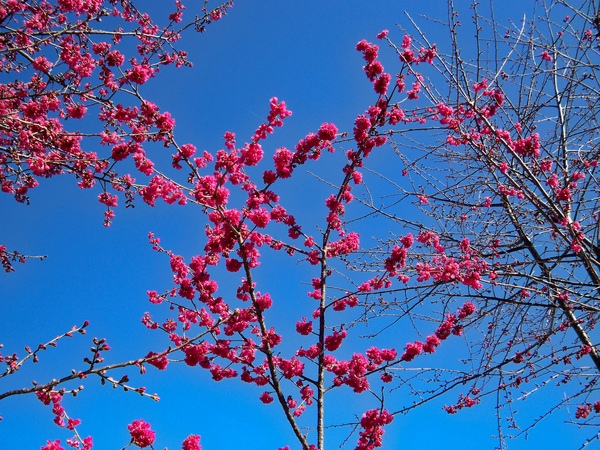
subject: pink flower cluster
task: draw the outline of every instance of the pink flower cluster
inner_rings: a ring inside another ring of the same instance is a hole
[[[7,251],[7,247],[4,245],[0,245],[0,262],[5,272],[10,272],[14,270],[12,264],[13,261],[17,261],[21,263],[24,263],[26,259],[24,255],[20,255],[16,250],[11,252]]]
[[[401,239],[401,246],[394,246],[390,255],[384,262],[384,267],[387,272],[392,278],[398,274],[398,270],[404,268],[406,265],[406,261],[408,253],[408,249],[410,249],[414,242],[413,235],[409,233]],[[409,280],[404,276],[400,276],[401,281],[407,282]]]
[[[39,450],[65,450],[60,444],[60,440],[57,440],[53,441],[47,441],[46,445],[42,446]]]
[[[101,0],[80,1],[61,0],[52,4],[45,2],[33,4],[12,1],[0,8],[0,18],[11,17],[12,24],[5,37],[10,44],[4,51],[3,68],[6,72],[19,74],[13,82],[3,83],[0,87],[0,109],[4,118],[4,129],[10,131],[1,135],[5,146],[19,149],[18,161],[10,151],[0,161],[0,185],[2,191],[13,195],[17,201],[26,203],[28,191],[37,186],[40,179],[67,173],[75,175],[81,188],[92,188],[97,178],[109,182],[104,185],[118,191],[124,191],[129,205],[135,196],[134,179],[128,174],[120,176],[112,164],[132,156],[138,171],[147,176],[154,174],[154,164],[147,156],[143,147],[146,142],[157,141],[175,145],[172,133],[176,122],[168,112],[160,112],[157,106],[143,100],[126,85],[140,86],[158,74],[158,67],[172,64],[177,67],[189,65],[185,52],[173,50],[180,36],[174,29],[175,23],[180,21],[183,5],[177,1],[177,14],[171,17],[172,22],[162,29],[145,14],[125,3],[115,3],[109,8],[113,25],[93,35],[87,34],[80,17],[99,24],[106,11]],[[97,137],[108,152],[86,152],[82,150],[84,138],[80,133],[68,131],[69,121],[87,118],[91,110],[93,105],[103,126],[98,132],[88,132],[91,138]],[[157,198],[182,200],[181,194],[164,179],[162,193],[143,191],[144,200],[151,204]],[[109,225],[114,215],[112,208],[117,205],[117,195],[105,191],[98,199],[109,208],[105,215],[105,225]],[[141,59],[132,58],[127,60],[122,50],[130,36],[137,36],[137,49]],[[180,146],[183,158],[191,158],[188,146]],[[196,18],[197,26],[210,22],[208,14],[203,18]],[[128,97],[139,106],[125,106]],[[226,3],[218,10],[222,12],[232,5]],[[34,35],[48,36],[40,41]]]
[[[198,435],[190,435],[183,441],[182,446],[182,450],[202,450],[202,446],[200,444],[200,436]]]
[[[382,437],[384,433],[382,427],[391,423],[394,417],[387,410],[383,409],[384,410],[369,410],[363,414],[360,423],[362,430],[355,450],[370,450],[382,446]]]
[[[62,394],[57,391],[37,391],[36,394],[37,398],[45,405],[49,405],[52,404],[52,411],[55,416],[54,421],[58,426],[63,427],[65,426],[64,419],[65,411],[61,404],[62,398]]]
[[[377,94],[384,96],[387,92],[391,79],[391,75],[387,73],[384,73],[384,67],[380,62],[376,60],[378,55],[378,46],[370,43],[365,40],[362,40],[356,45],[356,49],[362,53],[365,60],[366,60],[367,64],[364,68],[366,75],[373,84],[373,88]]]
[[[449,414],[456,414],[460,410],[464,408],[468,408],[472,407],[480,402],[479,398],[475,399],[468,395],[464,396],[460,393],[458,401],[456,404],[449,406],[444,405],[443,409]]]
[[[49,391],[41,390],[36,392],[36,396],[44,405],[48,405],[52,404],[52,411],[55,416],[54,421],[59,427],[65,427],[69,430],[74,431],[75,435],[74,437],[67,439],[67,443],[70,447],[85,450],[90,450],[93,446],[93,440],[91,436],[82,439],[75,429],[81,424],[81,420],[77,419],[68,418],[64,408],[61,404],[64,391]],[[60,440],[54,441],[47,441],[47,445],[42,447],[42,450],[64,450],[60,445]]]
[[[418,275],[417,282],[423,282],[432,279],[436,282],[448,283],[449,282],[459,282],[474,289],[480,289],[482,286],[481,280],[482,274],[488,271],[488,266],[487,262],[473,253],[469,246],[469,240],[465,237],[460,246],[463,254],[460,260],[448,256],[444,254],[432,257],[430,261],[425,263],[420,262],[416,264],[415,268]],[[437,253],[443,253],[445,248],[439,244],[439,237],[433,233],[429,232],[422,232],[416,240],[428,246],[434,247]]]
[[[385,367],[396,359],[398,353],[393,349],[379,349],[375,347],[371,347],[366,353],[366,357],[362,354],[358,353],[354,353],[349,361],[338,360],[332,355],[325,355],[325,367],[327,371],[332,373],[336,376],[333,380],[334,386],[348,385],[356,393],[361,393],[369,389],[370,384],[367,378],[369,372],[375,371],[379,368]],[[310,358],[316,357],[318,353],[318,347],[315,352],[307,351],[302,352],[301,354]]]
[[[127,426],[131,436],[131,443],[141,448],[144,448],[150,446],[154,443],[156,435],[155,431],[151,430],[151,425],[143,420],[135,420]]]
[[[418,341],[406,344],[405,352],[401,355],[400,360],[408,362],[412,361],[415,357],[419,355],[423,352],[428,353],[434,353],[437,347],[452,334],[460,336],[464,327],[457,322],[466,318],[475,313],[476,309],[475,305],[470,302],[466,302],[462,307],[458,309],[456,314],[447,314],[444,321],[438,327],[434,334],[427,336],[425,343]]]
[[[273,157],[275,171],[270,170],[263,172],[263,179],[265,183],[270,184],[274,182],[278,178],[289,178],[297,166],[305,164],[309,160],[318,160],[323,150],[334,151],[330,141],[335,139],[337,135],[337,128],[334,124],[324,123],[321,126],[317,134],[313,133],[308,134],[305,138],[299,141],[295,148],[295,153],[285,148],[281,148],[276,151]]]

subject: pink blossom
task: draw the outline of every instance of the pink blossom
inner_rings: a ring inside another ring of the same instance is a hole
[[[451,332],[457,321],[456,316],[447,313],[445,321],[441,323],[434,335],[441,340],[445,340],[450,336]]]
[[[347,335],[347,331],[345,330],[340,331],[342,332],[334,331],[332,335],[326,336],[325,341],[325,347],[327,350],[332,352],[336,350],[341,346],[343,340]]]
[[[473,314],[476,310],[476,309],[475,305],[471,302],[467,302],[459,309],[458,314],[458,319],[462,319]]]
[[[361,418],[360,424],[363,429],[360,433],[360,436],[355,450],[371,450],[382,445],[382,437],[384,433],[383,426],[391,423],[394,417],[386,410],[368,410]]]
[[[389,383],[394,380],[393,379],[392,375],[388,373],[382,373],[380,377],[383,383]]]
[[[589,415],[591,412],[591,405],[587,404],[583,404],[585,405],[578,406],[575,414],[575,418],[578,419],[586,419]]]
[[[289,360],[281,358],[275,358],[275,362],[282,372],[284,377],[289,379],[295,376],[301,376],[303,372],[304,368],[304,364],[299,360],[293,357]]]
[[[133,83],[141,85],[145,83],[152,75],[153,77],[154,70],[146,64],[138,64],[134,62],[133,69],[128,70],[126,74],[129,81]]]
[[[339,241],[330,243],[327,248],[326,251],[327,256],[332,257],[343,255],[347,255],[358,250],[359,248],[360,238],[357,233],[351,232],[341,239]]]
[[[135,153],[133,157],[134,162],[137,169],[142,173],[148,176],[152,175],[154,171],[154,163],[145,156],[145,152],[142,150]]]
[[[526,138],[522,138],[518,139],[510,144],[512,149],[518,154],[522,156],[536,157],[540,156],[540,152],[541,144],[538,133],[535,133],[530,136]]]
[[[206,360],[206,356],[208,352],[208,347],[204,344],[200,344],[198,345],[190,345],[186,346],[183,350],[186,356],[184,360],[186,364],[190,366],[194,366],[202,363]]]
[[[67,113],[70,118],[79,119],[83,118],[87,110],[83,105],[79,104],[77,105],[71,105],[67,106]]]
[[[98,197],[99,202],[104,204],[107,206],[112,207],[116,207],[118,198],[116,195],[111,195],[105,192],[101,194]]]
[[[202,446],[200,444],[200,436],[198,435],[189,435],[182,443],[182,450],[202,450]]]
[[[429,64],[433,64],[435,56],[437,55],[437,51],[436,44],[433,44],[433,46],[429,48],[420,48],[418,58],[418,62],[424,62]]]
[[[319,139],[329,141],[333,140],[336,138],[338,130],[336,126],[334,124],[328,123],[323,123],[319,129],[318,134]]]
[[[145,357],[145,359],[153,358],[147,361],[147,362],[160,370],[164,370],[166,369],[168,364],[168,360],[166,355],[163,355],[158,358],[154,357],[159,355],[153,352],[149,352]]]
[[[389,31],[386,29],[385,29],[381,31],[381,32],[376,35],[377,39],[383,39],[388,36]]]
[[[373,82],[377,80],[379,76],[383,73],[384,69],[383,65],[378,61],[374,61],[374,62],[364,67],[365,74],[366,74],[369,79],[369,80]]]
[[[124,63],[125,59],[125,56],[117,50],[114,50],[107,54],[106,59],[106,63],[110,66],[120,66]]]
[[[425,345],[423,347],[423,351],[427,353],[434,353],[437,346],[441,345],[441,341],[435,334],[433,335],[428,335],[426,339]]]
[[[313,328],[312,320],[307,322],[305,317],[303,317],[301,321],[296,322],[296,331],[300,334],[306,336],[308,335],[312,332]]]
[[[364,115],[359,115],[355,121],[354,134],[354,139],[359,143],[363,141],[368,138],[367,130],[371,127],[371,123],[369,119]]]
[[[367,357],[374,363],[378,365],[382,364],[384,362],[389,362],[394,361],[397,355],[396,350],[392,349],[381,349],[381,350],[376,347],[370,347],[366,352]]]
[[[156,125],[158,129],[162,132],[169,132],[173,129],[175,125],[175,121],[171,116],[169,112],[165,112],[164,114],[160,114],[156,119]]]
[[[350,361],[337,361],[331,356],[326,356],[326,370],[333,372],[336,376],[340,377],[344,376],[341,382],[352,388],[355,393],[361,393],[369,389],[369,383],[365,375],[370,365],[365,356],[359,353],[354,353]]]
[[[254,143],[248,144],[241,150],[241,160],[245,165],[250,166],[254,166],[258,164],[262,160],[264,153],[261,146],[257,143],[252,142]]]
[[[264,348],[268,345],[271,349],[275,347],[281,343],[282,339],[281,335],[277,334],[274,329],[274,327],[272,327],[265,332],[262,338],[261,346]]]
[[[143,420],[135,420],[127,426],[129,430],[131,437],[131,443],[141,448],[144,448],[150,446],[154,443],[155,439],[155,432],[150,429],[151,425]]]
[[[370,43],[365,40],[361,40],[356,46],[357,50],[362,52],[365,60],[369,63],[373,63],[377,57],[378,53],[378,46]]]
[[[242,262],[236,259],[232,258],[227,258],[226,261],[226,267],[229,272],[235,272],[239,271],[242,266]]]
[[[409,64],[415,62],[414,51],[410,49],[406,48],[404,52],[401,53],[399,57],[402,62]],[[402,89],[400,89],[400,93],[403,89],[403,82],[402,84]]]
[[[180,23],[183,19],[183,13],[180,11],[176,11],[178,12],[171,13],[169,16],[169,20],[171,20],[177,23]]]
[[[376,93],[381,95],[385,95],[387,92],[388,87],[391,80],[391,75],[386,73],[383,73],[374,83],[374,89]]]
[[[40,448],[40,450],[64,450],[64,448],[60,446],[60,440],[56,440],[54,441],[47,441],[46,445]]]
[[[265,403],[263,404],[268,404],[272,402],[273,402],[273,397],[267,392],[263,392],[260,397],[261,402]]]
[[[276,150],[273,157],[275,165],[275,169],[277,174],[280,178],[289,178],[293,171],[293,167],[292,167],[294,155],[291,151],[283,147]]]
[[[407,97],[410,100],[415,100],[419,98],[419,94],[421,90],[421,84],[417,82],[413,82],[415,83],[412,83],[412,89],[408,91],[406,91]]]
[[[415,343],[409,343],[406,345],[406,349],[402,356],[401,355],[401,360],[409,362],[413,360],[415,356],[419,355],[423,350],[424,347],[422,342],[418,341],[413,342]]]
[[[312,398],[314,394],[314,390],[307,385],[300,390],[300,391],[302,398],[302,400],[307,404],[305,405],[310,405],[314,402]]]
[[[391,254],[385,261],[384,268],[389,272],[390,276],[394,276],[397,274],[397,270],[402,268],[406,265],[407,251],[406,247],[395,246],[392,250]]]
[[[48,72],[52,66],[52,63],[47,60],[44,56],[40,56],[36,58],[35,58],[32,64],[34,68],[35,69],[42,72]]]
[[[389,115],[389,121],[390,125],[395,125],[404,120],[405,116],[404,111],[397,107],[393,107],[390,112]]]
[[[260,228],[265,228],[268,224],[271,219],[271,215],[268,210],[263,208],[259,208],[248,213],[248,217],[253,224]]]
[[[482,80],[473,84],[472,86],[475,91],[475,92],[479,92],[482,90],[487,89],[488,85],[488,80],[487,78],[483,78]]]
[[[257,293],[255,303],[256,301],[256,306],[261,310],[263,311],[270,308],[272,305],[272,300],[269,294],[265,292],[264,296],[259,293]]]

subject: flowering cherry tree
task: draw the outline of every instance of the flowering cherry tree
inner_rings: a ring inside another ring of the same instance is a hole
[[[119,202],[167,203],[200,209],[206,220],[202,244],[190,258],[162,245],[160,236],[148,233],[150,248],[163,255],[173,277],[172,285],[148,287],[150,307],[141,320],[145,327],[165,335],[163,348],[145,349],[136,360],[106,365],[107,340],[96,338],[82,368],[32,386],[0,393],[0,399],[31,393],[50,408],[56,424],[73,432],[64,445],[92,449],[93,438],[81,435],[82,421],[70,417],[62,404],[65,394],[77,394],[86,378],[155,398],[130,382],[123,369],[168,371],[171,364],[204,368],[217,383],[229,378],[243,383],[258,403],[281,411],[297,440],[279,448],[325,449],[328,430],[344,425],[348,436],[343,443],[363,450],[382,447],[384,432],[398,416],[444,395],[446,413],[453,414],[492,399],[518,436],[540,421],[519,425],[512,401],[544,391],[557,396],[553,410],[540,412],[539,420],[567,405],[576,408],[573,421],[593,427],[600,409],[596,385],[600,362],[594,330],[598,315],[599,267],[596,124],[599,15],[591,1],[578,8],[560,2],[540,8],[535,19],[504,28],[472,6],[476,45],[462,46],[461,13],[451,7],[446,22],[437,24],[451,37],[447,46],[430,42],[425,31],[409,17],[412,30],[385,31],[356,45],[374,101],[348,126],[325,123],[290,147],[270,148],[268,139],[292,113],[283,99],[270,98],[264,121],[240,141],[234,131],[225,132],[222,149],[199,152],[194,145],[176,140],[174,116],[143,97],[143,85],[168,65],[189,66],[186,53],[176,46],[182,32],[191,27],[201,32],[224,15],[232,4],[204,5],[193,19],[179,0],[160,25],[129,1],[29,2],[14,0],[1,4],[2,68],[13,77],[1,86],[0,184],[17,202],[29,202],[28,192],[49,176],[73,175],[80,189],[98,189],[98,201],[105,206],[104,225],[111,225]],[[280,194],[289,183],[306,183],[306,170],[318,170],[325,163],[329,170],[309,180],[327,191],[307,217]],[[269,292],[269,276],[293,277],[299,264],[309,274],[305,297],[287,311],[276,308],[287,300]],[[1,357],[6,367],[0,378],[10,376],[64,338],[86,333],[87,321],[41,346]],[[131,418],[129,445],[150,449],[160,438],[144,418]],[[333,395],[362,395],[364,408],[331,417],[328,413]],[[28,257],[2,245],[0,255],[6,272]],[[150,152],[156,145],[172,149],[171,167],[158,167]],[[427,363],[448,346],[461,354],[436,366]],[[193,433],[181,444],[184,450],[200,449],[200,437]],[[384,45],[395,55],[388,63],[379,56]],[[290,263],[264,269],[270,257]],[[64,444],[55,439],[41,448],[58,450]],[[504,447],[508,433],[499,425],[499,444]],[[102,151],[87,151],[92,142]]]

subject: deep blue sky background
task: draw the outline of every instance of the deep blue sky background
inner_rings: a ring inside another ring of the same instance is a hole
[[[69,176],[48,180],[31,193],[31,206],[16,204],[10,196],[0,196],[0,242],[27,254],[50,255],[44,262],[30,261],[10,274],[0,274],[0,340],[4,345],[3,354],[22,353],[22,347],[44,342],[87,319],[92,322],[87,336],[65,341],[42,356],[39,365],[27,365],[19,375],[0,380],[0,391],[26,386],[32,378],[42,383],[66,373],[78,365],[93,336],[106,337],[113,348],[106,362],[138,357],[167,346],[163,335],[147,331],[139,321],[145,310],[160,316],[161,312],[147,303],[146,290],[168,288],[171,281],[168,260],[152,251],[147,243],[146,233],[153,230],[167,247],[187,257],[201,251],[204,237],[202,213],[193,207],[144,206],[140,201],[135,209],[119,208],[113,226],[106,230],[102,225],[103,206],[96,202],[97,191],[80,191]],[[177,139],[214,152],[223,146],[222,136],[227,129],[238,133],[238,145],[248,138],[267,114],[269,97],[284,99],[294,114],[266,143],[266,150],[292,145],[324,122],[335,122],[341,130],[351,131],[353,121],[375,98],[362,69],[363,62],[354,45],[363,38],[374,42],[376,33],[389,28],[397,43],[403,35],[395,26],[396,22],[409,27],[404,10],[424,24],[429,23],[418,15],[446,19],[447,1],[436,0],[424,2],[374,1],[283,2],[275,0],[239,1],[227,16],[200,35],[190,33],[180,44],[188,51],[195,68],[166,71],[144,89],[145,96],[177,119]],[[149,421],[158,434],[155,448],[177,448],[189,433],[201,434],[204,449],[274,449],[295,442],[276,405],[264,406],[256,399],[262,390],[250,389],[238,381],[214,383],[206,371],[175,365],[163,374],[150,367],[146,377],[133,381],[160,395],[159,404],[130,393],[115,392],[91,379],[78,399],[63,401],[69,415],[82,418],[81,435],[93,434],[96,449],[122,448],[130,441],[126,425],[138,417]],[[494,448],[497,429],[493,401],[451,417],[440,409],[454,398],[433,403],[404,417],[400,415],[386,431],[384,448],[438,448],[471,450]],[[64,439],[70,435],[53,424],[51,411],[33,397],[13,397],[0,402],[0,450],[37,449],[48,439]],[[565,413],[530,433],[536,448],[572,448],[590,434],[572,425],[564,427]],[[309,281],[313,275],[300,266],[292,279],[280,273],[270,274],[273,297],[305,302],[306,289],[298,280]],[[298,215],[308,217],[314,210],[303,186],[294,186],[284,195],[298,206]],[[364,397],[349,394],[335,402],[360,414],[371,405],[363,403]],[[509,14],[522,18],[521,3],[508,12],[499,3],[496,20],[506,19]],[[472,33],[467,9],[463,15],[465,42]],[[511,443],[510,449],[531,448],[528,440]],[[343,438],[344,430],[331,439],[329,448],[335,448]],[[395,344],[399,349],[412,338],[409,332]],[[431,40],[443,46],[447,37],[430,35]],[[394,57],[383,58],[384,65],[397,63]],[[526,401],[515,408],[527,412]]]

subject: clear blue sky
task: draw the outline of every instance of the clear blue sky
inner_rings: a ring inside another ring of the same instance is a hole
[[[31,206],[16,204],[10,196],[0,195],[0,243],[28,254],[48,254],[44,262],[29,261],[10,274],[0,273],[0,341],[5,345],[2,354],[23,353],[22,347],[42,343],[87,319],[91,321],[87,337],[76,337],[41,355],[41,363],[25,367],[19,375],[0,380],[0,391],[26,386],[32,378],[40,382],[69,373],[87,351],[92,336],[106,337],[112,348],[107,363],[138,357],[168,346],[163,335],[146,330],[139,321],[143,313],[164,314],[147,302],[146,290],[168,288],[171,281],[168,260],[152,251],[147,244],[147,231],[154,231],[162,240],[164,246],[188,257],[202,250],[204,218],[193,206],[183,208],[160,205],[153,209],[139,202],[135,210],[120,208],[111,228],[102,227],[103,207],[96,201],[97,191],[80,191],[68,175],[46,181],[31,193]],[[410,27],[403,11],[408,10],[414,19],[426,23],[419,15],[445,19],[447,2],[438,0],[423,2],[378,1],[239,1],[225,18],[210,27],[205,35],[190,34],[181,43],[188,51],[195,68],[167,71],[145,89],[145,96],[176,117],[178,142],[189,142],[213,152],[221,148],[224,131],[234,131],[242,143],[265,117],[271,96],[285,100],[294,115],[265,143],[269,150],[293,144],[324,122],[335,122],[341,130],[351,131],[353,121],[375,98],[362,70],[363,62],[354,45],[363,38],[372,41],[381,29],[389,29],[397,43],[403,38],[395,23]],[[261,392],[236,381],[214,383],[206,371],[174,364],[164,373],[149,367],[148,374],[133,381],[160,395],[159,403],[99,386],[97,380],[89,380],[78,398],[63,401],[69,415],[83,419],[79,432],[84,436],[92,433],[97,449],[119,449],[130,441],[126,425],[135,419],[145,418],[157,432],[156,448],[177,449],[188,434],[201,434],[204,449],[275,449],[295,442],[276,405],[265,406],[257,400]],[[474,450],[494,448],[497,430],[493,402],[450,416],[441,410],[442,404],[454,401],[454,397],[433,403],[406,416],[398,416],[386,431],[384,448],[436,448]],[[51,411],[32,396],[8,398],[0,403],[0,450],[37,449],[48,439],[66,439],[70,435],[53,424]],[[566,412],[531,432],[531,442],[522,439],[511,444],[510,449],[541,448],[570,448],[589,437],[589,432],[564,423]],[[292,265],[278,272],[268,273],[274,298],[306,303],[306,288],[298,282],[316,276],[303,267]],[[309,218],[312,209],[303,186],[295,186],[284,195],[301,206],[298,214]],[[348,394],[334,402],[360,414],[372,404],[367,404],[364,397]],[[345,434],[333,431],[328,448],[335,449]],[[413,338],[410,328],[394,345],[399,348]],[[447,36],[431,36],[431,40],[443,47]],[[520,5],[510,4],[515,17],[521,17]],[[528,401],[515,406],[527,415]],[[539,395],[528,402],[544,403]],[[467,9],[462,20],[467,24],[470,15]],[[392,66],[397,60],[391,56],[386,62]]]

